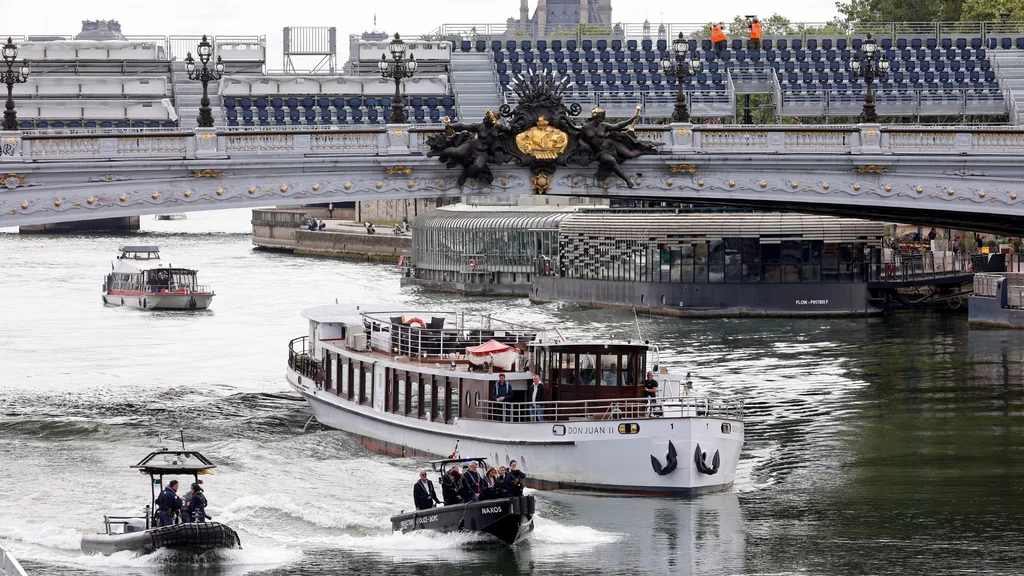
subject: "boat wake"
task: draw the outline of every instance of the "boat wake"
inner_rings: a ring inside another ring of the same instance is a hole
[[[20,526],[0,524],[0,543],[22,561],[72,569],[87,569],[104,570],[114,568],[133,573],[162,572],[162,567],[171,564],[197,567],[216,566],[218,574],[238,575],[296,562],[303,556],[302,551],[295,547],[283,546],[273,542],[249,541],[243,549],[219,550],[210,551],[200,555],[184,554],[166,549],[143,555],[128,551],[117,552],[106,556],[97,554],[83,554],[80,550],[80,543],[84,533],[72,528],[55,526],[25,525]]]

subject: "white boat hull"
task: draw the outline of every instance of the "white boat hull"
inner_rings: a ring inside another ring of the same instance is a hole
[[[726,490],[733,484],[744,438],[743,424],[740,420],[694,416],[653,418],[634,420],[595,420],[510,423],[459,418],[453,425],[387,413],[343,399],[330,392],[316,389],[314,383],[288,368],[287,378],[292,387],[306,399],[318,421],[325,426],[351,433],[373,452],[402,456],[448,457],[457,446],[460,456],[486,457],[497,466],[516,459],[529,476],[527,484],[541,488],[576,488],[640,494],[697,493]],[[653,467],[651,456],[664,466],[671,442],[678,456],[678,467],[669,474],[659,475]],[[717,451],[721,465],[713,475],[700,472],[694,460],[698,444],[709,465]],[[623,423],[638,423],[639,431],[634,434],[621,434],[618,425]]]
[[[132,295],[103,294],[103,302],[108,305],[123,306],[143,310],[203,310],[208,309],[212,301],[214,294],[149,294],[136,296]]]

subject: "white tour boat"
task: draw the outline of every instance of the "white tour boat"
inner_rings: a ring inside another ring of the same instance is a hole
[[[103,303],[110,305],[126,306],[147,310],[203,310],[208,308],[215,294],[210,287],[197,284],[197,271],[163,264],[160,260],[159,247],[151,246],[126,246],[120,249],[116,262],[112,264],[112,271],[106,276],[103,287]]]
[[[375,453],[406,457],[486,456],[494,466],[516,460],[528,475],[527,484],[537,488],[575,488],[642,494],[694,493],[725,490],[733,484],[743,442],[742,401],[693,395],[680,379],[657,368],[656,347],[645,342],[618,341],[569,342],[557,335],[484,318],[479,325],[469,326],[462,314],[399,312],[363,313],[346,306],[328,305],[303,310],[302,315],[309,320],[309,334],[290,341],[287,380],[304,397],[320,424],[350,433]],[[513,390],[511,403],[496,402],[494,394],[498,373],[504,373]],[[534,374],[539,374],[546,387],[547,402],[527,402]],[[645,399],[643,382],[649,369],[659,382],[657,398]]]

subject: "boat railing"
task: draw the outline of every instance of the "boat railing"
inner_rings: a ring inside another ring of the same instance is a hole
[[[373,349],[396,355],[422,359],[443,360],[462,360],[466,354],[466,348],[480,345],[492,340],[525,350],[525,345],[547,335],[545,331],[521,326],[491,318],[485,318],[480,327],[466,328],[464,322],[458,322],[452,327],[445,327],[444,319],[424,313],[422,318],[398,314],[389,317],[386,312],[364,315],[364,326],[368,331],[370,344]]]
[[[709,417],[731,419],[743,419],[743,400],[702,396],[676,396],[678,397],[632,398],[531,402],[500,402],[480,399],[477,404],[478,419],[518,422],[542,421],[586,421],[640,419],[659,417]]]
[[[212,288],[208,285],[195,285],[189,286],[167,285],[145,285],[142,291],[149,293],[178,293],[182,292],[187,293],[212,293]]]
[[[2,547],[0,547],[0,574],[7,576],[26,576],[26,573],[16,558],[12,554]]]
[[[149,528],[149,518],[148,516],[149,508],[147,505],[146,510],[146,515],[142,516],[112,516],[104,515],[104,522],[106,535],[128,533],[128,528],[131,520],[141,520],[145,523],[145,527]],[[120,526],[120,532],[113,531],[113,528]]]
[[[308,339],[308,335],[292,339],[289,344],[289,353],[288,364],[290,368],[298,373],[319,383],[323,381],[323,374],[322,365],[311,357]]]

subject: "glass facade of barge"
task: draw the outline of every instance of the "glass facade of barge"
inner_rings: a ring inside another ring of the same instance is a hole
[[[580,279],[667,283],[697,283],[864,282],[868,277],[869,266],[880,265],[881,252],[872,248],[878,241],[826,242],[822,240],[791,240],[773,241],[763,238],[725,238],[717,240],[699,240],[669,244],[623,239],[589,244],[583,247],[572,245],[574,240],[562,237],[559,250],[562,254],[585,252],[588,257],[569,259],[555,266],[541,259],[542,265],[563,277]]]

